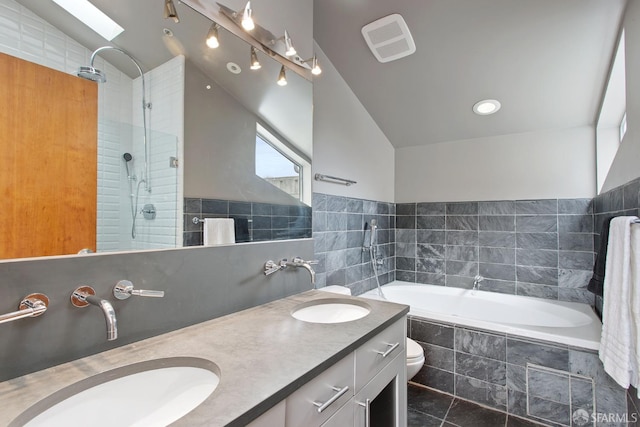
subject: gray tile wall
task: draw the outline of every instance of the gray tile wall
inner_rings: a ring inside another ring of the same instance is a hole
[[[571,426],[573,412],[581,408],[590,413],[617,414],[622,420],[627,412],[626,391],[617,385],[604,371],[596,353],[561,345],[524,339],[516,336],[466,328],[450,324],[430,322],[410,315],[408,322],[408,334],[425,349],[425,365],[411,381],[518,416],[555,426]],[[624,422],[600,422],[595,426],[627,426]]]
[[[383,265],[378,268],[380,284],[385,284],[395,279],[395,204],[315,193],[313,197],[313,233],[315,256],[319,263],[316,267],[318,288],[328,285],[342,285],[351,288],[353,294],[357,295],[374,288],[376,284],[369,253],[362,250],[366,238],[368,245],[369,231],[365,232],[365,223],[370,223],[371,219],[376,219],[378,223],[378,258],[383,259]]]
[[[602,225],[605,219],[616,216],[640,216],[640,178],[639,178],[597,196],[594,200],[595,227],[594,246],[597,251],[600,241],[600,234],[602,230]],[[629,426],[635,426],[640,425],[640,405],[635,389],[630,388],[627,397],[629,413],[628,414]],[[603,301],[601,297],[596,297],[596,308],[601,313]]]
[[[396,279],[412,282],[468,288],[472,287],[474,275],[481,274],[485,279],[480,285],[481,290],[593,304],[593,295],[585,290],[592,273],[594,254],[594,217],[590,199],[546,199],[478,202],[432,203],[405,203],[396,205]]]

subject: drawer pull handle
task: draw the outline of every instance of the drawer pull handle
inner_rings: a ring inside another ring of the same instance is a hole
[[[321,413],[337,400],[349,390],[349,386],[345,386],[345,387],[341,389],[338,387],[332,387],[333,390],[337,392],[337,393],[324,403],[314,402],[313,403],[314,405],[318,407],[317,412]]]
[[[385,351],[386,352],[378,351],[374,351],[378,354],[382,355],[383,358],[385,358],[395,350],[400,344],[398,341],[397,343],[393,344],[387,344],[390,348]]]
[[[358,402],[359,405],[365,408],[365,427],[370,427],[370,405],[371,401],[370,399],[366,399],[364,403],[360,402]]]

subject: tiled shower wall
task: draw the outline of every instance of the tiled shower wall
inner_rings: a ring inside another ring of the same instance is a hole
[[[369,252],[361,248],[369,245],[370,231],[365,231],[365,223],[370,224],[372,219],[376,219],[378,224],[377,243],[378,252],[376,258],[382,260],[382,265],[378,267],[380,284],[385,284],[394,280],[395,260],[395,204],[315,193],[313,193],[313,231],[315,258],[320,262],[315,268],[317,272],[316,287],[328,285],[342,285],[351,288],[353,294],[357,295],[374,288],[376,284]]]
[[[484,276],[479,288],[488,291],[594,304],[593,295],[585,290],[592,273],[594,255],[593,246],[594,218],[590,199],[546,199],[539,200],[439,203],[404,203],[396,205],[396,280],[468,288],[473,285],[474,275]]]

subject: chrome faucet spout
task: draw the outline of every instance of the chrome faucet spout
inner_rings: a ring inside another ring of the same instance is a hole
[[[102,310],[105,317],[107,337],[107,340],[110,341],[117,339],[118,334],[117,327],[117,321],[115,311],[109,301],[93,296],[87,296],[86,299],[87,302],[98,307]]]
[[[95,296],[95,291],[92,287],[84,285],[86,286],[81,286],[72,292],[71,297],[71,302],[73,306],[81,308],[86,307],[90,304],[99,307],[102,311],[105,318],[107,334],[107,340],[110,341],[117,339],[118,334],[117,329],[117,323],[115,311],[109,301],[99,298]]]
[[[311,265],[318,264],[318,261],[306,261],[299,257],[295,257],[292,261],[281,260],[281,264],[284,268],[289,267],[303,268],[307,270],[310,274],[311,278],[311,284],[315,287],[316,279],[316,275],[315,271]]]

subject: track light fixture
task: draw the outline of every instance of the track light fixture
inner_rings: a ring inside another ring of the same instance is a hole
[[[206,44],[208,47],[213,49],[219,47],[218,30],[219,26],[217,23],[213,23],[210,28],[207,35],[206,40]]]
[[[285,55],[289,57],[292,56],[296,55],[297,52],[293,46],[291,39],[286,29],[284,35],[285,49],[286,47]]]
[[[173,19],[175,23],[179,23],[179,16],[178,16],[176,8],[173,2],[173,0],[165,0],[164,9],[164,18],[167,19]]]
[[[282,65],[281,70],[280,70],[277,82],[278,85],[282,86],[286,86],[287,84],[286,74],[284,65]]]
[[[313,75],[318,75],[322,73],[322,69],[320,67],[318,63],[317,56],[314,54],[312,58],[302,61],[305,63],[311,63],[311,71]]]
[[[257,54],[255,47],[251,46],[250,55],[250,69],[253,70],[257,70],[261,68],[261,65],[258,59]]]
[[[250,1],[248,1],[245,6],[242,17],[241,24],[244,29],[248,31],[250,31],[254,29],[255,28],[255,24],[252,17],[252,10],[250,6]]]

